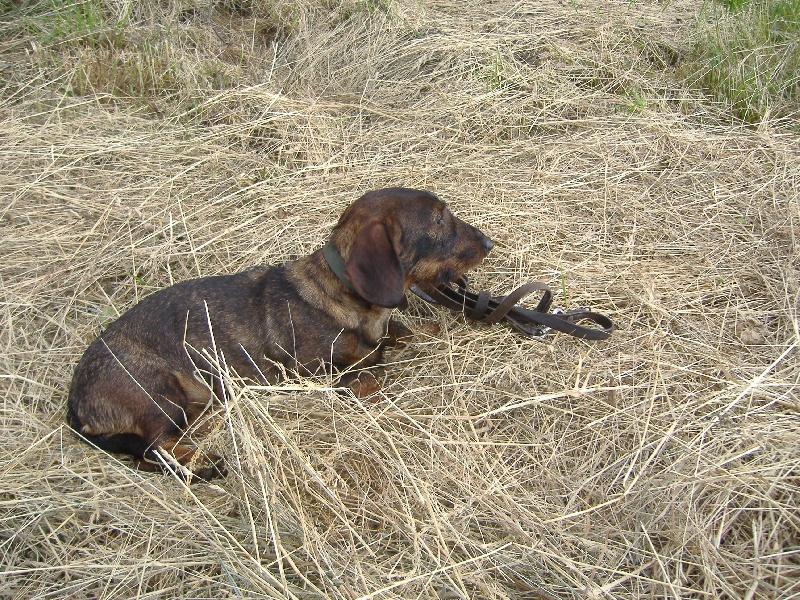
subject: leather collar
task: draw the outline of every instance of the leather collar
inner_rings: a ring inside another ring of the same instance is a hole
[[[322,248],[323,256],[331,269],[340,281],[346,285],[353,292],[360,297],[361,296],[351,283],[345,272],[346,268],[346,264],[334,246],[330,238]],[[408,302],[404,294],[401,302],[397,308],[402,311],[406,310],[408,306]]]
[[[332,240],[328,240],[322,249],[324,258],[335,275],[351,290],[358,293],[355,289],[345,273],[346,265],[344,261],[334,246]]]

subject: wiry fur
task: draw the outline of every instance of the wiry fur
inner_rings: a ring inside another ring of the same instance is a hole
[[[67,420],[70,426],[88,440],[105,450],[133,454],[142,469],[152,468],[153,452],[160,447],[183,465],[193,458],[196,450],[181,443],[182,434],[220,393],[213,372],[222,359],[241,376],[262,383],[277,381],[284,369],[305,374],[345,371],[351,367],[368,368],[381,360],[385,343],[410,332],[390,321],[392,308],[402,303],[409,284],[436,285],[452,280],[478,264],[492,247],[492,242],[478,230],[453,216],[442,201],[426,191],[392,188],[367,193],[348,208],[331,234],[332,243],[344,260],[352,287],[345,285],[333,272],[320,251],[283,266],[261,266],[241,273],[190,280],[171,286],[146,298],[109,326],[88,348],[76,368],[69,395]],[[377,391],[374,380],[365,382],[351,372],[343,380],[362,396]],[[211,456],[211,464],[198,469],[197,475],[207,479],[219,473],[218,457]]]

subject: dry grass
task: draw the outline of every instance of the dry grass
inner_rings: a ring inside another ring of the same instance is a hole
[[[541,3],[371,2],[227,2],[239,12],[187,2],[85,3],[99,12],[79,26],[66,18],[57,37],[52,13],[8,13],[2,27],[0,118],[0,383],[4,437],[0,459],[0,596],[12,598],[189,597],[292,598],[790,598],[800,596],[800,405],[798,401],[798,203],[800,160],[796,137],[767,122],[757,130],[726,126],[719,108],[671,80],[695,3]],[[62,423],[71,370],[92,336],[139,298],[178,280],[292,258],[318,248],[343,207],[367,189],[397,184],[432,189],[499,243],[473,280],[500,293],[530,279],[544,279],[568,294],[558,301],[611,313],[620,327],[608,342],[588,343],[559,335],[542,344],[413,301],[405,323],[441,322],[442,332],[391,356],[382,397],[369,404],[335,393],[326,381],[294,380],[274,389],[248,388],[232,380],[217,433],[205,441],[226,456],[231,474],[217,484],[186,487],[175,477],[132,472],[129,461],[81,445]]]

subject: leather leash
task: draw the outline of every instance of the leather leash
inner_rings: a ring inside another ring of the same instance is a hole
[[[504,320],[513,328],[527,337],[542,340],[551,329],[587,340],[600,340],[608,338],[615,327],[610,318],[585,308],[568,311],[558,309],[548,312],[552,301],[552,292],[548,286],[541,282],[532,282],[519,287],[506,296],[493,296],[487,291],[474,292],[469,290],[466,278],[462,277],[454,284],[446,284],[435,289],[423,290],[415,285],[410,286],[411,291],[427,302],[441,305],[459,312],[464,312],[468,318],[494,324]],[[518,307],[517,302],[526,296],[537,291],[542,292],[542,297],[534,310]],[[578,324],[579,320],[593,322],[599,328]]]
[[[532,282],[519,287],[506,296],[493,297],[488,291],[473,292],[469,290],[467,278],[462,276],[455,282],[456,286],[446,284],[435,289],[423,290],[413,283],[409,289],[418,296],[429,303],[438,304],[459,312],[464,312],[468,318],[492,324],[505,320],[510,326],[527,337],[543,340],[549,331],[555,330],[588,340],[601,340],[609,337],[614,328],[612,320],[606,316],[585,308],[569,311],[557,309],[549,312],[552,301],[552,290],[543,282]],[[351,289],[355,291],[345,274],[345,263],[329,239],[323,248],[323,256],[337,277]],[[522,298],[536,291],[542,292],[542,297],[535,309],[529,310],[516,305]],[[590,321],[600,327],[596,328],[579,325],[576,321]]]

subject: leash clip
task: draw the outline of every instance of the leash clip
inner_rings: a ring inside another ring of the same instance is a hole
[[[539,325],[531,328],[525,336],[538,341],[545,341],[548,335],[552,331],[552,327],[543,325]],[[566,314],[565,310],[559,307],[552,308],[551,314],[556,316]]]
[[[532,339],[540,341],[544,341],[552,330],[552,327],[542,326],[537,326],[532,328],[526,336]]]

